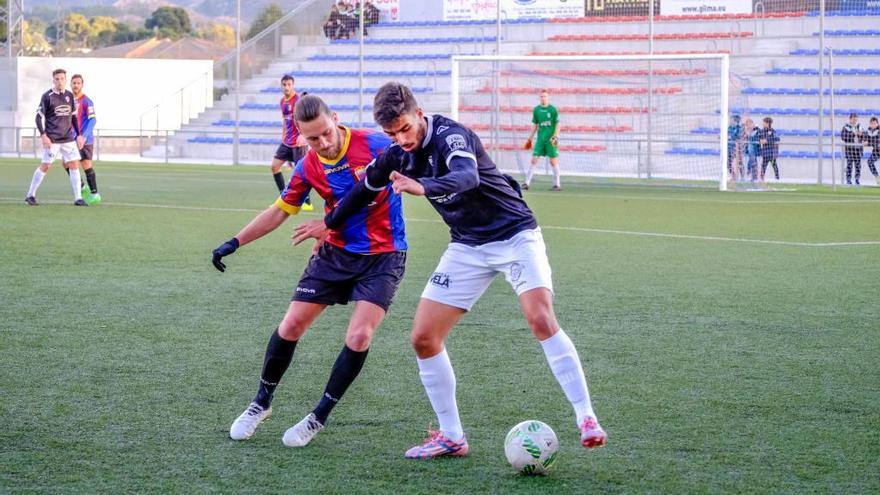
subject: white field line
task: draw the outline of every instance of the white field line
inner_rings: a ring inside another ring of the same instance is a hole
[[[711,241],[780,245],[802,247],[831,247],[880,245],[880,241],[809,242],[804,242],[773,240],[694,235],[605,229],[542,225],[542,229],[632,236]],[[233,208],[191,206],[133,203],[105,203],[98,207],[103,208],[110,206],[120,207],[165,209],[199,211],[230,212],[245,212],[260,213],[263,209]],[[427,223],[444,223],[438,219],[423,219],[409,217],[405,221]],[[4,197],[0,198],[0,202],[15,203],[24,201],[20,199]],[[69,204],[69,201],[45,200],[41,203],[52,204]],[[317,216],[319,213],[302,213],[307,216]]]

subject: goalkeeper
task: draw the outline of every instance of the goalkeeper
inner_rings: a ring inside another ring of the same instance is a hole
[[[530,167],[526,173],[525,181],[521,188],[525,190],[529,189],[531,180],[540,157],[545,156],[549,158],[550,163],[554,177],[554,184],[551,191],[561,191],[560,176],[558,164],[558,137],[560,129],[558,121],[558,111],[554,106],[549,104],[549,92],[545,89],[540,92],[540,104],[533,109],[533,128],[524,146],[526,150],[533,149]]]

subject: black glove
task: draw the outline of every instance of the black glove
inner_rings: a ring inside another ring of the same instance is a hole
[[[213,251],[212,263],[219,272],[225,272],[226,265],[221,261],[223,257],[231,254],[235,252],[239,246],[239,242],[237,238],[234,237],[223,244]]]

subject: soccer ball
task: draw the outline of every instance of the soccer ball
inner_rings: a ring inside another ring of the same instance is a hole
[[[526,475],[546,474],[556,460],[559,446],[555,432],[545,423],[535,420],[530,420],[519,423],[510,430],[506,437],[504,447],[507,460],[519,473]]]

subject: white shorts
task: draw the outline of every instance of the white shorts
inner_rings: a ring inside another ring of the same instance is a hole
[[[42,164],[52,164],[60,155],[63,163],[67,163],[80,160],[80,152],[75,141],[64,143],[52,143],[49,148],[43,148]]]
[[[504,273],[506,279],[518,296],[531,289],[543,287],[553,291],[551,271],[541,231],[537,229],[520,232],[508,240],[488,243],[480,246],[470,246],[459,243],[450,243],[420,297],[469,311],[489,286],[498,273]]]

